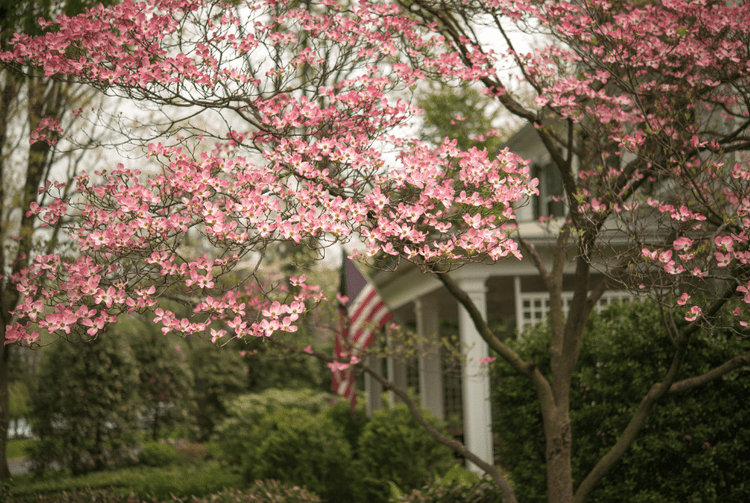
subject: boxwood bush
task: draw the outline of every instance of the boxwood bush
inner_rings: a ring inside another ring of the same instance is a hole
[[[181,462],[182,458],[176,448],[172,445],[162,442],[149,441],[144,443],[138,456],[141,463],[147,465],[157,467],[162,467]]]
[[[287,391],[272,390],[260,394],[243,396],[229,407],[231,415],[217,430],[224,454],[219,458],[231,466],[241,466],[246,481],[269,478],[304,487],[332,503],[354,501],[382,503],[389,499],[391,483],[404,492],[423,486],[425,482],[445,473],[454,463],[451,450],[433,440],[403,405],[379,411],[370,419],[366,418],[363,399],[352,413],[349,403],[334,396],[308,391]],[[440,428],[445,429],[437,420],[429,419]]]
[[[268,389],[261,393],[252,393],[240,395],[227,406],[228,416],[216,429],[215,436],[223,452],[223,460],[230,465],[238,467],[243,465],[248,454],[257,449],[265,435],[264,429],[259,427],[263,418],[278,410],[285,409],[294,409],[306,414],[315,414],[323,410],[330,396],[329,394],[311,390],[292,390]]]
[[[618,464],[599,484],[588,500],[595,503],[644,502],[698,502],[705,503],[750,501],[750,406],[747,399],[750,394],[750,368],[741,368],[705,385],[677,394],[669,394],[656,404],[638,438]],[[614,306],[589,321],[571,391],[571,425],[573,436],[573,466],[574,484],[578,485],[600,457],[613,445],[651,385],[663,378],[672,358],[673,346],[663,327],[660,309],[653,302],[642,301],[627,305]],[[493,387],[494,428],[501,440],[500,454],[515,484],[519,501],[546,502],[545,451],[541,414],[534,391],[525,378],[515,375],[509,367],[498,359],[493,366],[493,378],[498,380]],[[699,332],[692,337],[688,354],[679,377],[685,378],[701,374],[733,357],[750,352],[750,342],[733,331],[717,329]],[[525,360],[534,360],[542,373],[549,373],[549,332],[544,326],[526,331],[521,339],[511,344]],[[733,320],[723,320],[730,327]]]
[[[354,479],[353,462],[351,448],[339,426],[328,417],[322,414],[311,415],[302,409],[281,409],[266,415],[258,426],[263,433],[263,438],[259,445],[245,456],[243,467],[246,480],[261,479],[276,479],[286,483],[302,486],[331,502],[353,501],[352,484]]]
[[[409,491],[421,487],[428,481],[438,475],[443,475],[454,463],[452,450],[434,440],[416,420],[404,404],[399,404],[392,408],[375,411],[370,420],[365,426],[358,443],[362,480],[364,484],[365,493],[360,495],[360,501],[385,502],[391,492],[390,483],[394,483],[402,491]],[[430,422],[446,433],[445,427],[427,412],[423,412]]]

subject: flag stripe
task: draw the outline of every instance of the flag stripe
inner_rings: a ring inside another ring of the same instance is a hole
[[[368,338],[384,327],[387,322],[392,318],[392,314],[388,309],[386,305],[381,301],[372,308],[371,312],[360,326],[354,327],[356,330],[353,335],[350,335],[350,340],[354,346],[360,349],[364,349],[369,345]]]
[[[350,297],[350,302],[341,307],[342,322],[335,341],[335,357],[346,360],[359,355],[374,341],[377,332],[381,330],[392,317],[392,314],[374,287],[359,271],[353,262],[345,256],[342,264],[340,294]],[[333,373],[333,389],[339,394],[350,399],[353,409],[356,398],[356,375],[354,366],[341,370],[336,369]]]

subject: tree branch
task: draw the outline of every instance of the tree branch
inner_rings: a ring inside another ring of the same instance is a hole
[[[735,292],[731,287],[726,289],[722,297],[716,299],[704,315],[687,325],[675,339],[675,353],[669,369],[663,381],[659,383],[655,383],[641,401],[629,423],[612,448],[601,458],[579,486],[574,496],[572,503],[583,503],[597,484],[621,458],[632,444],[645,423],[648,415],[657,401],[669,392],[676,392],[700,385],[718,377],[733,369],[750,362],[750,354],[734,358],[723,365],[703,375],[678,382],[674,382],[684,359],[690,338],[703,324],[704,319],[715,315],[728,300],[734,296]]]
[[[468,295],[447,273],[433,272],[434,276],[444,285],[449,292],[468,312],[477,330],[486,343],[514,368],[516,371],[525,376],[531,378],[535,370],[535,366],[533,362],[525,362],[513,351],[494,335],[476,306]]]
[[[535,246],[529,241],[519,236],[518,240],[521,245],[525,250],[527,254],[531,259],[543,279],[549,288],[550,275],[544,263]]]
[[[750,354],[738,356],[731,359],[719,366],[702,375],[686,379],[673,383],[668,390],[669,393],[679,393],[707,383],[716,379],[736,369],[746,365],[750,365]]]
[[[487,473],[500,488],[503,503],[516,503],[517,501],[513,490],[506,476],[501,473],[496,466],[483,460],[469,450],[460,442],[439,432],[424,416],[419,409],[419,408],[404,390],[394,385],[367,365],[360,363],[361,368],[382,385],[384,389],[391,391],[399,397],[405,404],[415,418],[435,440],[450,448],[472,462]]]
[[[514,492],[506,476],[501,473],[496,466],[488,463],[466,448],[464,444],[443,434],[438,430],[425,418],[420,409],[411,398],[407,392],[396,386],[369,366],[361,362],[355,365],[361,368],[379,383],[385,389],[392,392],[401,399],[421,426],[436,440],[472,462],[487,473],[500,488],[503,503],[517,503]],[[335,361],[332,357],[309,348],[303,352],[311,355],[320,360],[329,363]],[[277,345],[290,351],[301,352],[300,348],[277,341],[272,341]]]

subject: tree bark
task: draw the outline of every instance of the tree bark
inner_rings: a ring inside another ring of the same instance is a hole
[[[0,356],[0,480],[7,480],[11,476],[6,455],[10,417],[9,366],[11,347],[4,345],[6,329],[11,320],[10,312],[15,306],[15,296],[11,293],[12,286],[8,278],[0,278],[0,344],[3,344],[2,356]],[[10,153],[8,148],[8,124],[12,117],[11,108],[17,98],[19,90],[19,84],[13,75],[6,71],[4,75],[4,84],[0,101],[0,205],[6,200],[6,188],[3,184],[3,180],[8,180],[10,169],[9,162]],[[9,213],[12,208],[5,208],[0,214],[0,276],[9,264],[6,259],[8,232]]]
[[[5,225],[8,220],[8,212],[15,209],[15,204],[3,212],[3,228],[0,234],[0,270],[8,268],[14,273],[20,272],[28,263],[31,250],[35,221],[33,217],[27,217],[26,213],[31,203],[36,200],[39,188],[46,175],[46,169],[50,161],[51,147],[47,142],[37,142],[30,147],[23,184],[16,203],[21,210],[20,222],[17,233],[18,243],[14,256],[5,256],[8,249],[4,246],[11,237]],[[10,312],[14,310],[20,298],[15,286],[9,279],[3,278],[0,290],[0,343],[3,343],[3,353],[0,359],[0,480],[11,478],[6,456],[6,448],[10,421],[9,364],[11,347],[4,346],[6,327],[12,323]],[[59,118],[64,100],[63,83],[48,81],[44,79],[28,78],[27,83],[29,126],[33,132],[43,117]],[[0,175],[8,175],[11,170],[8,160],[8,133],[7,129],[11,104],[17,100],[21,85],[12,74],[6,72],[0,107],[0,167]],[[3,186],[0,196],[4,199],[8,197],[5,190],[9,187]]]

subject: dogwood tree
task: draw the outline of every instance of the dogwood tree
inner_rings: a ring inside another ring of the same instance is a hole
[[[743,153],[748,149],[748,32],[750,8],[744,3],[675,0],[649,2],[423,1],[301,4],[269,1],[229,6],[200,0],[153,0],[90,10],[81,16],[40,22],[48,31],[40,37],[18,36],[0,59],[14,68],[41,68],[48,77],[76,81],[159,109],[168,120],[122,129],[130,146],[144,148],[139,167],[124,163],[76,178],[79,196],[29,206],[44,225],[62,225],[76,246],[75,254],[40,254],[13,278],[23,298],[15,312],[19,322],[8,329],[5,342],[35,344],[41,329],[63,338],[80,331],[93,338],[122,312],[153,310],[164,333],[203,334],[215,341],[295,332],[297,319],[323,297],[303,276],[292,278],[290,289],[259,278],[264,249],[277,240],[301,243],[320,251],[337,242],[361,238],[368,256],[390,266],[404,259],[437,276],[469,313],[486,342],[535,388],[543,414],[549,501],[582,501],[634,440],[650,409],[666,394],[698,385],[748,363],[750,355],[740,355],[704,375],[677,378],[692,332],[709,329],[720,309],[732,311],[738,332],[747,327],[749,171]],[[573,486],[568,396],[586,321],[600,295],[615,285],[660,297],[676,352],[665,378],[652,387],[619,440],[577,487]],[[423,78],[472,82],[519,119],[533,125],[562,179],[567,217],[553,223],[557,246],[549,264],[524,236],[514,234],[513,206],[537,191],[525,162],[509,152],[462,151],[449,139],[436,146],[409,139],[401,128],[418,112],[407,100]],[[550,292],[551,372],[546,376],[503,344],[448,273],[464,263],[519,255],[517,244],[533,259]],[[195,299],[194,317],[182,318],[156,304],[161,296]],[[575,260],[575,292],[566,319],[562,299],[563,269],[569,256]],[[497,481],[506,501],[516,501],[511,485],[495,466],[465,453]],[[537,36],[541,48],[526,53],[514,47],[514,30]],[[45,142],[58,125],[50,120],[32,134]],[[532,100],[516,98],[514,82],[520,78]],[[197,255],[185,240],[201,237],[205,253]],[[604,267],[608,281],[591,281],[593,267]],[[240,283],[223,281],[232,270],[243,272]]]

